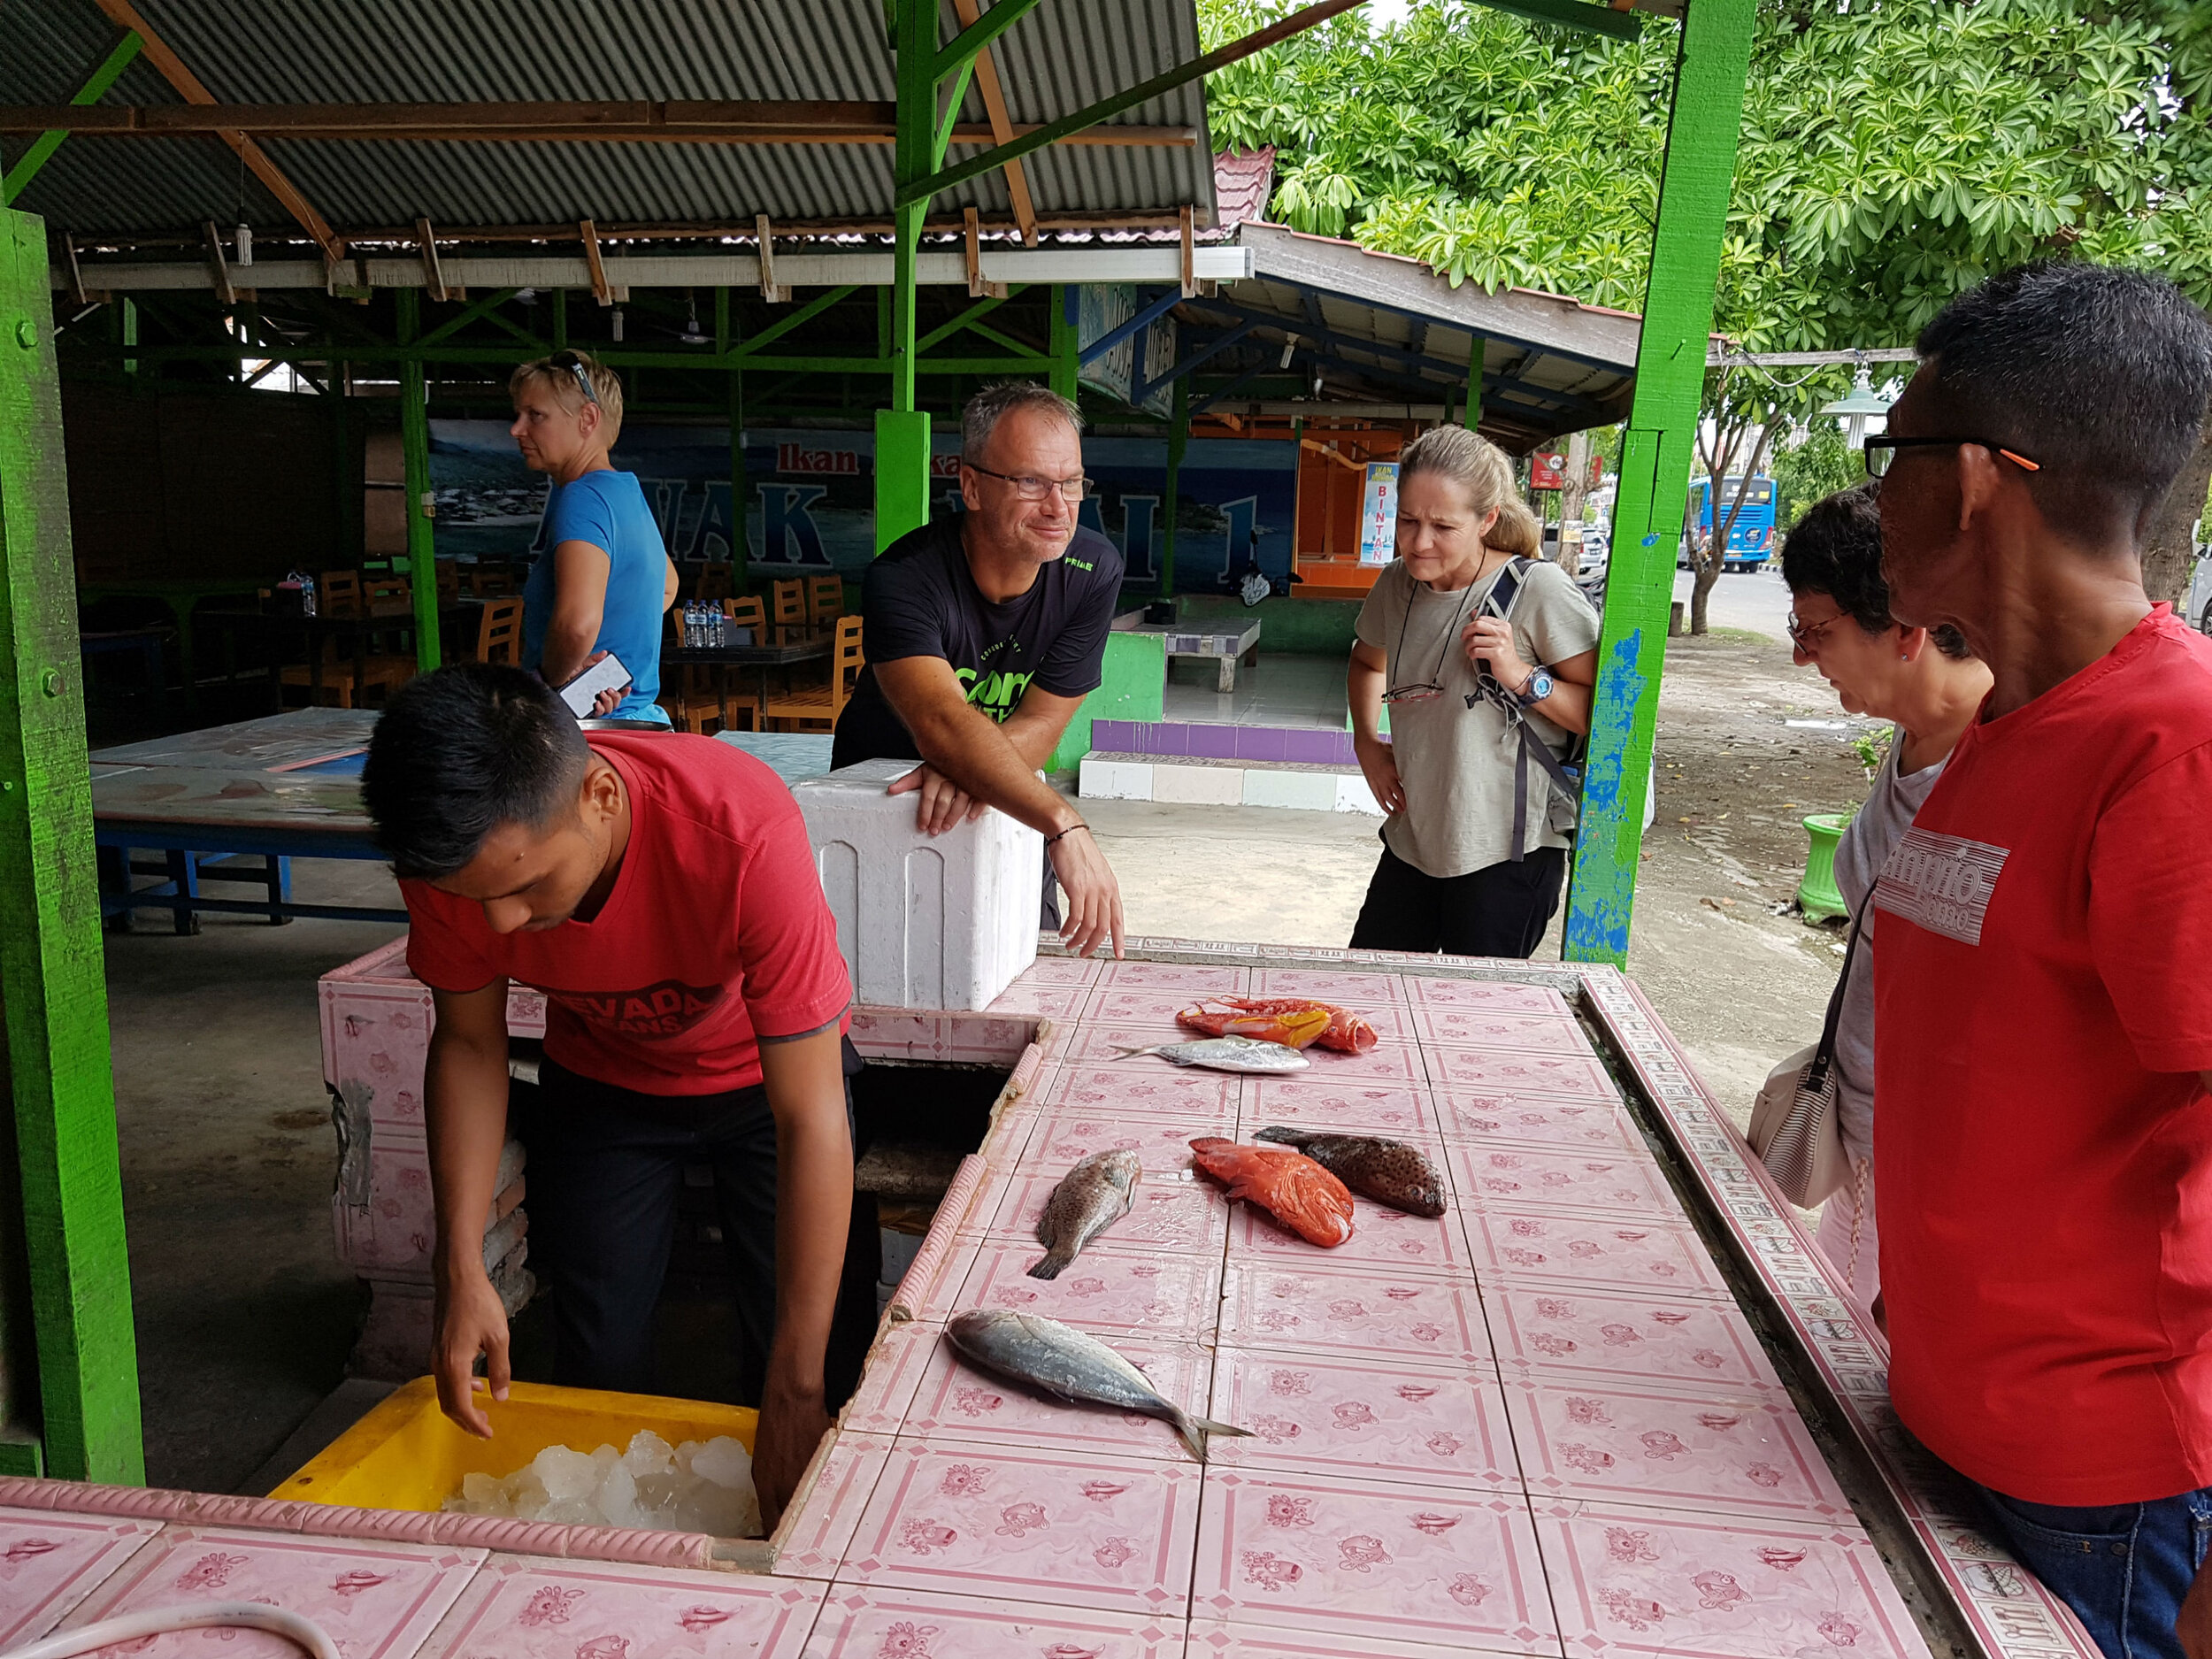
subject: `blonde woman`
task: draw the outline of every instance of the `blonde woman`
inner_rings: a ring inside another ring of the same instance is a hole
[[[1352,947],[1525,958],[1535,950],[1559,902],[1575,810],[1551,768],[1588,727],[1600,619],[1565,571],[1540,558],[1540,526],[1516,489],[1509,461],[1494,445],[1462,427],[1439,427],[1419,436],[1400,458],[1395,561],[1379,574],[1359,616],[1347,682],[1356,752],[1367,781],[1386,814],[1383,853],[1353,933]],[[1388,740],[1379,730],[1386,705],[1392,723]]]

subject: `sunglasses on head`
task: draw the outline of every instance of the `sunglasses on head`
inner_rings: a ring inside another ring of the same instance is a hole
[[[549,367],[557,371],[565,370],[572,374],[584,396],[591,404],[599,405],[601,401],[594,388],[582,359],[576,351],[565,349],[554,354],[546,360]]]

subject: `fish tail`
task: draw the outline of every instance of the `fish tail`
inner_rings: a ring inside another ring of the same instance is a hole
[[[1221,1422],[1187,1413],[1177,1407],[1169,1419],[1179,1436],[1198,1462],[1204,1464],[1208,1460],[1208,1437],[1216,1434],[1248,1439],[1253,1432]]]
[[[1054,1280],[1074,1259],[1074,1251],[1064,1251],[1056,1246],[1048,1249],[1045,1256],[1026,1270],[1027,1276],[1042,1280]]]
[[[1116,1047],[1115,1051],[1117,1057],[1132,1057],[1156,1054],[1161,1049],[1159,1045],[1143,1047]]]

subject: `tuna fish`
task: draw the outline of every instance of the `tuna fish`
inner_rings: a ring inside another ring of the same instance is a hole
[[[1353,1235],[1353,1205],[1343,1182],[1305,1156],[1279,1147],[1243,1145],[1218,1137],[1203,1137],[1191,1141],[1197,1167],[1228,1186],[1227,1198],[1256,1203],[1309,1242],[1328,1248],[1341,1244]]]
[[[1113,1149],[1087,1156],[1072,1166],[1050,1194],[1038,1225],[1037,1236],[1048,1253],[1026,1271],[1031,1278],[1053,1280],[1094,1238],[1127,1213],[1133,1203],[1134,1188],[1142,1173],[1141,1160],[1133,1150]]]
[[[1310,1063],[1296,1050],[1274,1042],[1233,1035],[1202,1040],[1118,1050],[1122,1058],[1155,1054],[1177,1064],[1236,1072],[1283,1072],[1307,1069]]]
[[[1425,1217],[1440,1217],[1446,1209],[1442,1177],[1417,1148],[1382,1137],[1313,1133],[1290,1127],[1271,1126],[1257,1131],[1256,1139],[1293,1147],[1341,1179],[1350,1190],[1387,1206]]]
[[[965,1361],[995,1374],[1035,1386],[1063,1400],[1102,1404],[1166,1420],[1201,1463],[1205,1462],[1208,1435],[1248,1436],[1250,1432],[1189,1414],[1160,1394],[1141,1371],[1103,1342],[1046,1317],[1004,1310],[972,1310],[956,1315],[946,1329],[950,1342]]]

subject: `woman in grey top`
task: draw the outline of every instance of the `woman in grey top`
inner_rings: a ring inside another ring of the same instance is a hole
[[[1494,445],[1460,426],[1425,432],[1399,460],[1397,560],[1380,572],[1361,611],[1347,681],[1356,751],[1365,778],[1386,814],[1384,849],[1351,939],[1353,947],[1525,958],[1535,949],[1558,902],[1575,809],[1548,770],[1587,728],[1600,627],[1597,616],[1564,570],[1539,559],[1538,524],[1516,491],[1509,463]],[[1379,729],[1386,704],[1392,722],[1388,741]]]
[[[1791,531],[1782,549],[1783,573],[1793,601],[1788,628],[1799,665],[1816,666],[1847,711],[1894,721],[1892,741],[1865,802],[1843,835],[1834,857],[1838,886],[1860,929],[1859,949],[1852,955],[1835,1045],[1839,1126],[1855,1179],[1825,1203],[1816,1235],[1819,1245],[1863,1302],[1870,1307],[1878,1290],[1878,1258],[1872,1186],[1875,912],[1866,901],[1892,849],[1902,836],[1991,687],[1992,676],[1953,628],[1905,628],[1892,619],[1885,580],[1875,480],[1816,502]]]

